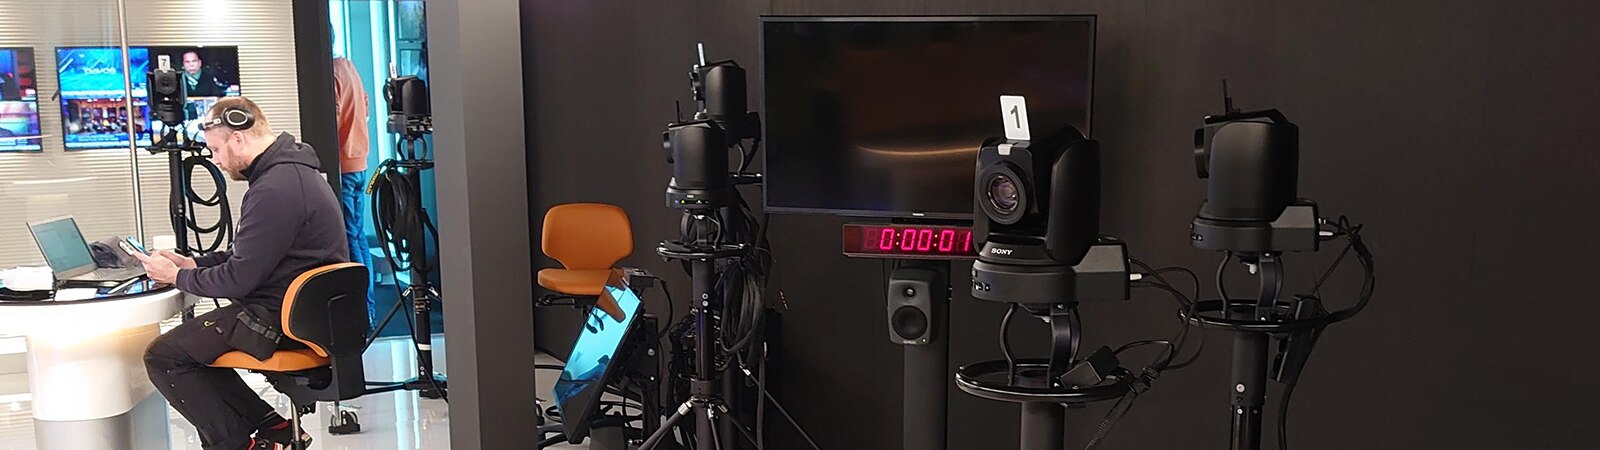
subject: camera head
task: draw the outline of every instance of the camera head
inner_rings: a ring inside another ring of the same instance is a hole
[[[1191,243],[1199,248],[1240,252],[1270,252],[1315,250],[1317,246],[1316,204],[1297,197],[1298,155],[1298,127],[1276,110],[1249,112],[1230,111],[1223,115],[1206,117],[1204,126],[1194,131],[1194,154],[1198,176],[1207,181],[1207,196],[1191,226]]]
[[[706,119],[671,124],[663,134],[663,144],[668,154],[668,163],[672,166],[673,176],[667,189],[667,201],[669,207],[684,209],[711,209],[727,205],[730,179],[726,132],[713,120]]]
[[[990,138],[979,152],[975,178],[974,243],[981,250],[973,267],[973,296],[978,299],[1021,304],[1032,314],[1048,314],[1050,305],[1128,298],[1128,272],[1125,246],[1120,241],[1098,235],[1100,175],[1099,144],[1069,126],[1040,140],[1020,141]]]
[[[759,139],[760,123],[756,113],[747,111],[745,72],[736,62],[729,60],[706,64],[701,45],[699,63],[693,66],[690,73],[691,92],[697,109],[692,120],[684,121],[680,116],[677,122],[671,123],[663,134],[663,146],[667,153],[667,162],[673,166],[673,177],[667,189],[667,202],[669,207],[692,210],[706,210],[729,206],[736,194],[732,188],[736,177],[730,173],[729,149],[745,139]],[[748,163],[751,154],[746,154],[743,162]]]
[[[158,58],[157,67],[148,73],[148,89],[150,96],[150,104],[152,116],[170,131],[175,131],[180,129],[187,118],[185,110],[187,99],[187,87],[180,77],[180,73],[172,68],[169,56],[161,54]]]
[[[423,80],[415,76],[398,76],[387,79],[384,88],[384,96],[389,112],[389,131],[410,138],[417,138],[432,132],[430,101],[428,88]]]
[[[1098,235],[1100,163],[1098,142],[1084,137],[1074,128],[1069,126],[1043,139],[1035,141],[1013,141],[995,138],[986,141],[979,152],[975,196],[976,202],[974,236],[981,251],[979,259],[997,263],[1029,265],[1071,265],[1081,260]]]
[[[732,60],[727,60],[706,64],[695,65],[690,72],[691,91],[697,107],[696,119],[708,119],[716,122],[725,130],[729,143],[758,137],[760,133],[760,125],[757,113],[747,111],[747,91],[745,70]]]

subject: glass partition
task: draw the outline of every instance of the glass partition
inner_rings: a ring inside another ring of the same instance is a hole
[[[0,269],[23,265],[42,265],[44,260],[27,227],[27,222],[71,214],[88,240],[137,234],[132,158],[138,138],[145,129],[142,91],[146,55],[127,46],[117,0],[6,0],[0,3]]]
[[[384,83],[393,75],[411,75],[428,81],[426,29],[424,2],[420,0],[330,0],[330,20],[332,24],[332,54],[336,60],[347,59],[360,76],[360,82],[368,94],[368,110],[371,116],[366,125],[370,142],[367,163],[368,177],[377,171],[383,161],[395,158],[399,135],[388,131],[388,109],[383,92]],[[372,257],[370,266],[386,281],[398,276],[402,283],[409,284],[409,273],[393,274],[381,251],[370,212],[363,215],[368,252]],[[423,207],[436,212],[433,170],[422,172]],[[423,139],[431,149],[432,136]],[[429,254],[436,258],[437,252],[430,250]],[[437,278],[437,270],[432,275]]]
[[[28,221],[72,214],[89,241],[115,236],[136,236],[150,243],[155,235],[175,235],[175,228],[185,230],[201,247],[213,247],[214,236],[175,226],[170,218],[171,159],[168,154],[148,152],[149,145],[160,142],[165,126],[151,119],[146,74],[164,59],[186,81],[189,92],[185,111],[195,119],[218,97],[243,94],[257,102],[268,115],[275,130],[299,134],[299,112],[291,9],[289,3],[271,0],[238,0],[229,2],[80,0],[7,0],[0,3],[0,268],[40,264],[43,260],[26,227]],[[195,197],[203,200],[216,196],[212,174],[201,168],[190,175]],[[195,208],[195,223],[204,228],[217,223],[224,209],[201,205]],[[231,180],[225,184],[232,215],[236,213],[247,184]],[[197,125],[190,121],[183,128],[185,135],[197,135]]]

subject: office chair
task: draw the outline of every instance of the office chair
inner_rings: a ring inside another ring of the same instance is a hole
[[[294,437],[303,434],[301,417],[314,411],[316,402],[333,402],[353,399],[365,393],[364,369],[362,355],[369,326],[366,305],[368,272],[366,267],[357,263],[337,263],[306,271],[292,282],[284,297],[282,311],[282,335],[305,345],[305,349],[279,350],[263,362],[241,351],[225,353],[212,363],[212,367],[242,369],[264,374],[276,390],[289,397],[293,406],[291,421]],[[295,442],[294,449],[303,450],[308,442]]]
[[[629,218],[621,208],[613,205],[594,203],[576,203],[555,206],[548,211],[544,220],[541,245],[543,252],[563,265],[560,269],[553,268],[541,269],[537,277],[539,285],[556,293],[541,297],[539,304],[543,306],[554,305],[560,300],[570,300],[574,306],[593,305],[595,300],[602,292],[608,278],[616,263],[631,254],[634,245]]]

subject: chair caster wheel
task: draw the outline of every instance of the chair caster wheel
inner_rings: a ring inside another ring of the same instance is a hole
[[[316,409],[314,404],[310,404],[306,405],[298,405],[294,406],[298,415],[307,415],[314,414]]]
[[[358,416],[352,411],[340,411],[337,424],[330,426],[328,430],[331,435],[342,435],[359,433],[361,429]]]

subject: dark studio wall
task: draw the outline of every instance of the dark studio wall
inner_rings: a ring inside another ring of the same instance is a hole
[[[1600,135],[1592,131],[1600,93],[1600,4],[1466,1],[1348,2],[1328,1],[786,0],[524,1],[523,21],[531,224],[535,243],[542,213],[553,204],[580,201],[612,202],[626,208],[634,222],[636,251],[625,263],[668,275],[678,299],[687,298],[688,279],[653,254],[656,241],[675,235],[680,212],[665,208],[662,193],[669,173],[659,141],[676,100],[688,100],[687,74],[697,41],[706,42],[710,59],[732,58],[756,68],[758,15],[1098,14],[1093,134],[1105,152],[1102,231],[1126,239],[1134,255],[1157,265],[1186,265],[1208,278],[1220,256],[1190,248],[1185,228],[1204,195],[1189,154],[1192,129],[1221,108],[1220,79],[1225,78],[1242,108],[1278,108],[1302,127],[1300,195],[1319,200],[1325,216],[1345,214],[1367,226],[1364,234],[1377,256],[1377,296],[1364,314],[1325,333],[1294,397],[1290,435],[1297,449],[1526,448],[1592,448],[1600,391],[1587,384],[1600,367],[1590,344],[1600,337],[1600,289],[1588,281],[1600,264]],[[898,449],[900,349],[886,340],[882,263],[842,257],[837,250],[839,217],[773,216],[770,234],[777,259],[771,294],[786,300],[781,399],[826,449]],[[1117,426],[1103,448],[1129,449],[1225,448],[1229,346],[1221,333],[1209,332],[1210,343],[1196,366],[1168,373]],[[1169,336],[1174,326],[1172,301],[1156,292],[1136,291],[1132,302],[1084,306],[1086,342],[1094,346]],[[951,393],[951,449],[1016,448],[1016,407]],[[998,358],[997,331],[1003,305],[977,302],[956,282],[951,365]],[[536,324],[539,347],[564,354],[579,323],[573,310],[540,310]],[[1304,290],[1339,249],[1329,245],[1323,252],[1288,256],[1290,291]],[[1106,412],[1104,406],[1068,412],[1069,443],[1081,445]],[[1323,293],[1336,304],[1351,299],[1360,280],[1352,262]],[[1036,354],[1044,350],[1044,328],[1026,320],[1012,334],[1020,348]],[[794,436],[776,419],[768,424],[779,438]],[[774,448],[804,449],[804,442],[791,439]],[[758,101],[759,81],[751,70],[752,102]],[[660,312],[660,295],[648,294],[646,304]],[[956,264],[951,273],[963,280],[969,264]],[[1249,284],[1241,270],[1233,270],[1232,283]],[[535,254],[535,268],[555,263]]]

